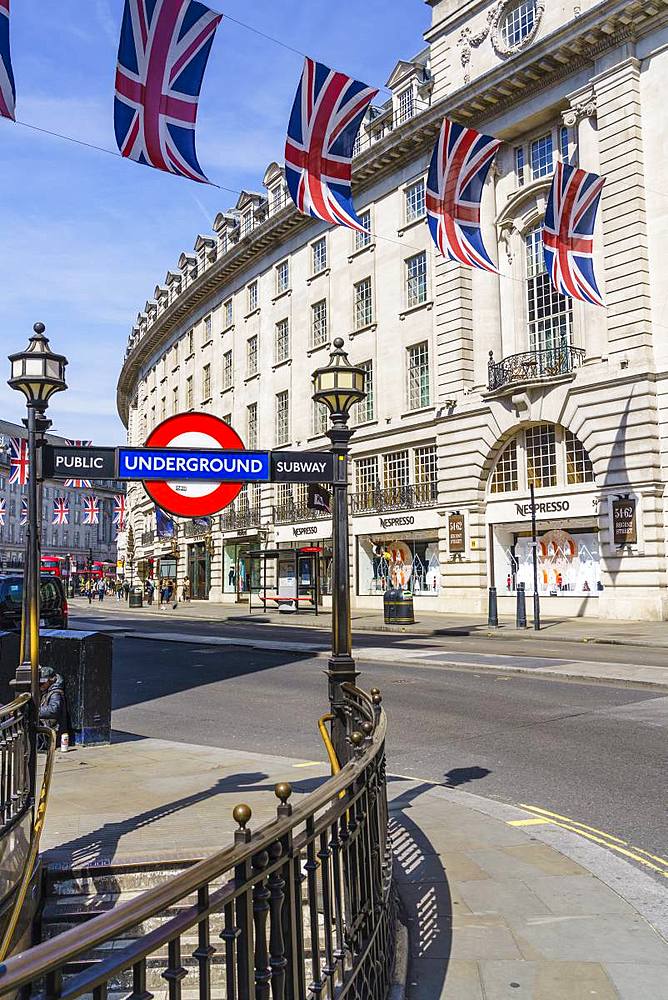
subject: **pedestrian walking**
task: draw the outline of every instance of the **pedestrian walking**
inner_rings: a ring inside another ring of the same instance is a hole
[[[86,593],[88,600],[89,606],[92,602],[93,596],[93,590],[92,583],[89,579],[86,584]]]
[[[152,580],[148,579],[146,582],[145,587],[146,596],[148,605],[152,605],[153,601],[155,588]]]
[[[104,580],[100,579],[97,586],[98,598],[99,602],[103,602],[106,590],[106,586]]]
[[[185,576],[182,583],[182,601],[185,602],[190,601],[190,592],[191,586],[189,577]]]
[[[128,601],[129,597],[130,587],[129,583],[126,579],[123,584],[123,594],[126,601]]]

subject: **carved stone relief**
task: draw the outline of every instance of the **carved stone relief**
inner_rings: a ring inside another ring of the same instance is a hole
[[[514,45],[508,45],[503,35],[502,27],[505,17],[509,10],[517,4],[517,0],[500,0],[487,11],[486,22],[476,33],[469,27],[464,27],[460,33],[458,40],[461,61],[464,72],[464,83],[470,83],[470,63],[472,48],[477,47],[489,36],[495,52],[503,58],[514,55],[528,45],[533,39],[538,29],[545,7],[545,0],[535,0],[534,20],[531,29],[521,41]]]

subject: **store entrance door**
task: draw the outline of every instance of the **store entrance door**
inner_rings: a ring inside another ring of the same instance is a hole
[[[191,595],[193,600],[208,600],[210,585],[210,560],[205,542],[198,542],[188,546],[188,574],[191,584]]]

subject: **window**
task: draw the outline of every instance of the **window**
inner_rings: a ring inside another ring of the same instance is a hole
[[[353,411],[353,423],[358,424],[368,422],[374,419],[374,402],[373,379],[373,364],[372,360],[368,360],[358,366],[364,370],[364,390],[366,394],[365,398],[354,406]]]
[[[354,157],[360,154],[362,141],[361,131],[359,131],[356,136],[353,145],[352,156]]]
[[[231,349],[223,354],[223,368],[222,387],[224,391],[232,387],[233,381],[233,354]]]
[[[250,313],[254,311],[258,308],[258,285],[257,281],[253,281],[247,288],[247,300],[248,312]]]
[[[317,275],[327,268],[327,250],[326,237],[323,236],[312,244],[312,271],[313,275]]]
[[[178,386],[174,386],[172,392],[172,413],[176,415],[179,411],[179,393]]]
[[[414,97],[413,90],[410,88],[399,94],[398,105],[398,125],[413,117],[414,111]]]
[[[533,32],[536,18],[536,0],[522,0],[509,8],[501,24],[501,34],[506,47],[511,49],[516,47]]]
[[[228,414],[224,414],[222,418],[223,422],[230,426],[232,425],[232,414],[230,413],[226,413]]]
[[[429,406],[430,402],[430,386],[428,342],[424,342],[407,348],[407,402],[409,410],[414,410]]]
[[[437,492],[438,473],[437,468],[437,453],[435,444],[414,449],[414,482],[416,489],[416,501],[421,502],[435,499]]]
[[[544,259],[540,228],[536,228],[525,237],[527,272],[527,311],[529,338],[529,350],[541,353],[535,362],[536,374],[548,373],[560,359],[565,348],[570,345],[572,325],[572,301],[555,290],[546,271]]]
[[[427,302],[427,274],[426,253],[422,252],[409,258],[405,261],[406,275],[406,304],[408,308]]]
[[[354,285],[354,329],[359,330],[370,325],[373,321],[372,283],[371,277],[367,277]]]
[[[278,364],[288,359],[290,354],[289,333],[289,322],[287,318],[276,323],[275,330],[275,364]]]
[[[592,463],[584,446],[572,432],[565,430],[566,463],[567,483],[571,485],[582,483],[593,482],[594,476]]]
[[[564,125],[559,128],[559,145],[561,158],[564,164],[569,164],[569,130],[567,126]]]
[[[524,146],[519,146],[514,149],[515,167],[515,171],[517,183],[518,186],[523,186],[524,182],[524,171],[525,161]]]
[[[211,315],[204,318],[204,341],[207,342],[211,339],[212,331],[212,319]]]
[[[534,180],[551,174],[553,170],[553,151],[552,134],[549,133],[531,142],[530,147],[530,154],[531,176]]]
[[[425,216],[425,186],[424,179],[420,180],[406,188],[404,193],[405,199],[405,222],[410,223]]]
[[[355,230],[354,238],[354,250],[357,251],[369,246],[371,242],[371,215],[370,211],[360,212],[358,217],[364,227],[364,231]]]
[[[166,398],[164,395],[161,399],[161,404],[160,408],[161,414],[161,419],[164,420],[166,416]]]
[[[410,475],[410,469],[409,454],[408,449],[384,455],[383,465],[384,471],[384,486],[386,490],[395,490],[400,489],[409,485]]]
[[[258,368],[258,338],[256,334],[247,340],[247,377],[251,377],[257,374]]]
[[[275,434],[276,444],[280,446],[289,442],[289,394],[287,390],[276,395],[275,410]]]
[[[208,400],[211,396],[211,364],[207,364],[203,366],[202,377],[202,392],[203,400]]]
[[[326,300],[322,300],[313,304],[311,308],[311,346],[316,347],[326,343],[328,338],[327,323],[327,304]]]
[[[272,212],[278,211],[282,206],[283,199],[282,196],[282,188],[280,184],[271,189],[271,204]]]
[[[258,444],[258,422],[257,403],[255,402],[248,405],[246,409],[246,435],[247,447],[251,449],[257,448]]]
[[[190,375],[186,380],[186,393],[185,404],[187,409],[192,409],[193,405],[193,379]]]
[[[276,266],[275,272],[276,276],[276,294],[279,295],[287,291],[290,286],[290,280],[289,261],[285,260]]]
[[[517,440],[513,439],[510,443],[502,452],[497,461],[491,481],[490,491],[493,493],[516,491],[518,488],[518,471]]]
[[[355,489],[358,495],[366,497],[369,505],[373,503],[373,494],[379,488],[378,471],[378,460],[376,456],[359,459],[355,462]]]
[[[289,483],[278,483],[276,489],[276,502],[278,508],[286,509],[290,509],[294,506],[293,489],[293,485]]]
[[[191,329],[187,334],[187,352],[190,356],[194,351],[194,331]]]
[[[252,231],[253,225],[253,215],[252,208],[247,210],[242,214],[241,221],[241,233],[243,237]]]
[[[525,433],[527,472],[527,486],[533,485],[537,488],[555,486],[557,481],[555,429],[553,425],[543,424],[529,428]]]
[[[233,299],[229,299],[224,302],[223,306],[224,322],[224,329],[229,329],[233,324]]]
[[[325,404],[314,400],[312,402],[312,434],[315,436],[321,436],[326,433],[328,426],[328,410]]]

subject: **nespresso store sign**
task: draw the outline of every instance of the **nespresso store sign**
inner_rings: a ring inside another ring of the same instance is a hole
[[[598,516],[600,499],[597,493],[589,492],[535,499],[535,518],[540,521],[557,521],[568,518],[589,516],[593,519]],[[530,498],[516,500],[491,500],[487,502],[486,515],[487,523],[516,523],[532,520],[532,506]]]

